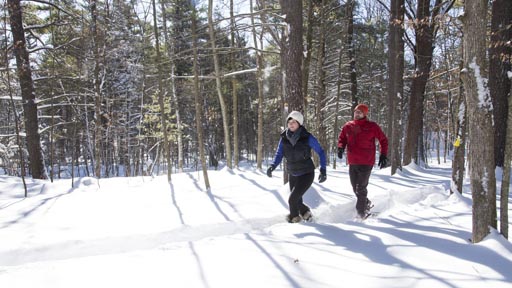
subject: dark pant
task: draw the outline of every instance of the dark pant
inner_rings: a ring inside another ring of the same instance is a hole
[[[309,189],[313,182],[314,178],[314,172],[313,172],[298,176],[289,175],[289,185],[291,193],[288,201],[290,210],[290,219],[299,215],[302,215],[311,209],[303,203],[303,196],[308,189]]]
[[[350,181],[353,188],[353,192],[354,192],[357,198],[356,207],[358,214],[363,215],[365,212],[365,208],[367,200],[367,195],[368,193],[367,188],[369,181],[369,177],[370,177],[373,166],[369,165],[349,165],[349,171]]]

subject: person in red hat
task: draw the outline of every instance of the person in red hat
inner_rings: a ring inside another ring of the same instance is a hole
[[[371,171],[375,163],[375,157],[376,147],[375,140],[378,140],[380,144],[380,155],[378,165],[381,169],[387,166],[387,162],[388,142],[387,138],[378,124],[368,120],[368,106],[364,104],[358,104],[354,110],[354,119],[348,122],[343,126],[338,138],[338,158],[342,159],[345,149],[347,152],[347,161],[349,165],[349,174],[352,187],[357,198],[356,209],[358,214],[362,219],[367,217],[372,206],[371,202],[367,197],[368,192],[367,188]]]

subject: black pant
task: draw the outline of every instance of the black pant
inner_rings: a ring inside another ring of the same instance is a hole
[[[365,212],[365,208],[367,200],[367,195],[368,193],[367,188],[369,181],[369,177],[370,177],[373,166],[369,165],[349,165],[349,171],[350,181],[353,188],[353,192],[354,192],[357,198],[356,207],[357,212],[362,216]]]
[[[291,193],[288,201],[290,210],[290,219],[299,215],[302,215],[311,209],[303,203],[303,196],[308,189],[309,189],[313,182],[315,173],[311,172],[303,175],[297,176],[289,175],[289,185]]]

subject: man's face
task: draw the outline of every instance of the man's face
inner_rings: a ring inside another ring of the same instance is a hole
[[[364,114],[361,110],[354,110],[354,119],[358,120],[363,118],[365,117]]]

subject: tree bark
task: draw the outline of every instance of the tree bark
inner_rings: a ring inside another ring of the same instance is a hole
[[[13,49],[16,60],[18,80],[19,80],[23,105],[27,147],[30,161],[30,167],[33,179],[47,179],[48,177],[44,165],[44,159],[41,146],[37,113],[38,109],[36,100],[31,68],[23,24],[22,11],[20,0],[9,0],[7,1],[10,18],[11,31],[13,38]]]
[[[503,167],[507,125],[508,94],[510,90],[510,82],[507,75],[507,71],[511,71],[511,56],[512,45],[506,43],[512,38],[512,28],[509,26],[512,25],[512,1],[508,0],[493,0],[492,5],[491,34],[489,50],[489,85],[490,93],[493,103],[493,109],[495,133],[495,156],[496,166]]]
[[[512,85],[510,85],[510,89],[508,99],[508,111],[507,130],[506,134],[507,136],[504,157],[503,175],[502,180],[500,200],[500,231],[503,236],[508,239],[508,227],[509,223],[508,216],[508,202],[510,193],[509,189],[510,185],[510,179],[512,160]],[[509,81],[512,81],[512,74],[509,78]]]
[[[389,32],[388,77],[389,81],[388,86],[388,122],[389,124],[387,133],[389,137],[389,154],[388,156],[391,161],[391,175],[395,174],[397,169],[401,169],[401,128],[400,126],[401,114],[400,110],[404,84],[403,78],[404,66],[404,42],[403,38],[404,30],[404,0],[391,0],[391,8],[389,28]]]
[[[463,183],[465,171],[465,161],[466,143],[467,111],[464,91],[463,86],[462,79],[460,79],[459,91],[456,103],[456,107],[454,110],[454,114],[456,115],[455,130],[456,138],[454,146],[454,153],[452,165],[452,179],[450,187],[450,192],[463,194]]]
[[[315,117],[319,143],[320,143],[322,147],[326,147],[326,128],[324,124],[324,113],[322,113],[322,108],[324,107],[326,94],[326,88],[325,79],[326,73],[324,68],[325,54],[325,34],[326,28],[325,17],[326,1],[322,0],[319,15],[320,23],[318,39],[319,44],[317,50],[317,63],[316,72],[317,76],[316,89],[316,106]],[[314,159],[318,159],[316,155]]]
[[[306,40],[306,55],[303,60],[302,75],[302,89],[304,97],[303,96],[304,101],[303,103],[304,111],[303,115],[306,120],[307,117],[308,97],[309,93],[308,89],[309,83],[309,78],[310,64],[312,55],[313,47],[313,28],[315,21],[313,10],[315,5],[315,1],[308,1],[307,21]]]
[[[355,0],[348,0],[346,4],[345,10],[347,19],[347,31],[346,46],[348,49],[349,65],[350,85],[352,108],[352,112],[359,103],[357,92],[357,77],[355,57],[354,47],[353,43],[354,25],[354,20],[353,13],[355,6]]]
[[[302,4],[302,0],[280,0],[282,10],[282,14],[286,15],[285,20],[289,28],[287,40],[288,40],[281,53],[285,53],[285,97],[288,104],[288,111],[296,110],[297,111],[304,112],[304,103],[302,87],[302,68],[303,50],[302,39],[303,35]]]
[[[228,168],[232,169],[232,159],[231,144],[228,119],[228,114],[227,109],[222,91],[221,76],[220,66],[217,51],[216,44],[216,40],[213,21],[213,0],[209,0],[208,11],[208,23],[210,39],[212,50],[214,62],[215,75],[217,95],[218,95],[222,115],[224,136],[224,142],[226,153],[226,162]]]
[[[487,0],[465,1],[465,14],[463,19],[464,29],[464,51],[463,56],[464,66],[462,77],[467,97],[469,124],[469,160],[470,178],[473,202],[472,239],[473,243],[477,243],[483,240],[489,233],[489,228],[495,220],[491,220],[491,207],[492,195],[496,193],[495,180],[494,147],[494,137],[492,121],[492,104],[487,86],[486,46]],[[486,139],[485,143],[482,139]]]

